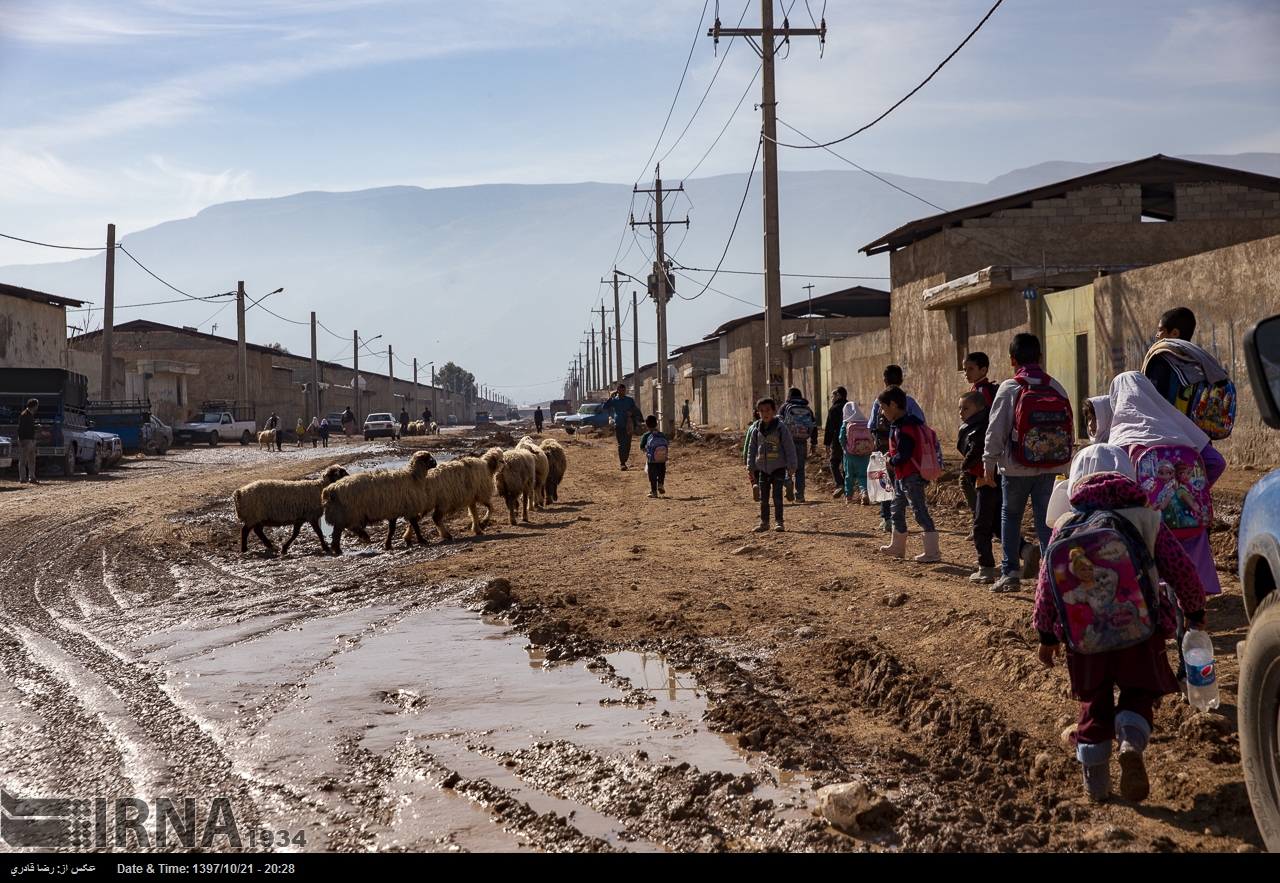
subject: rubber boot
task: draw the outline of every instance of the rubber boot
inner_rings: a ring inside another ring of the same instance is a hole
[[[1139,802],[1145,800],[1149,793],[1149,781],[1143,756],[1150,737],[1150,725],[1141,715],[1131,711],[1122,711],[1116,714],[1117,739],[1120,743],[1119,760],[1121,771],[1119,789],[1122,797],[1129,801]]]
[[[1110,761],[1112,750],[1111,742],[1103,743],[1077,743],[1076,748],[1077,757],[1081,764],[1085,789],[1091,800],[1099,803],[1104,802],[1109,798],[1111,784]]]
[[[901,559],[905,557],[906,541],[907,537],[907,533],[900,533],[894,528],[891,537],[891,541],[889,545],[879,547],[879,551],[890,554],[893,557]]]
[[[919,563],[934,563],[942,560],[939,547],[939,534],[935,531],[923,533],[923,538],[924,552],[916,556],[914,560]]]

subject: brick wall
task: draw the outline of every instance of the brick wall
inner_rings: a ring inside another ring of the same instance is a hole
[[[1177,220],[1246,219],[1280,218],[1280,193],[1257,190],[1243,186],[1213,182],[1193,184],[1176,184]]]
[[[964,220],[963,227],[999,227],[1132,222],[1140,222],[1142,203],[1141,186],[1107,185],[1088,187],[1066,193],[1065,197],[1033,201],[1030,208],[1009,209],[993,213],[990,217]]]

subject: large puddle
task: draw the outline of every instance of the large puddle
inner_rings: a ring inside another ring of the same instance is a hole
[[[660,849],[627,833],[624,823],[575,802],[540,792],[477,747],[508,751],[559,738],[605,756],[647,754],[649,763],[680,763],[737,774],[761,770],[759,760],[701,724],[707,700],[692,678],[656,656],[624,651],[608,657],[616,672],[653,698],[641,707],[617,703],[626,694],[615,682],[583,664],[546,666],[524,638],[458,607],[447,604],[408,611],[388,605],[316,619],[292,619],[290,614],[239,621],[187,622],[139,640],[134,648],[165,671],[169,693],[220,740],[242,774],[268,787],[297,794],[315,810],[300,815],[293,800],[282,818],[267,820],[273,829],[306,829],[308,849],[325,849],[330,820],[343,809],[339,790],[323,787],[350,774],[341,754],[352,745],[385,757],[406,744],[420,749],[466,778],[485,778],[539,812],[568,815],[581,831],[631,851]],[[381,786],[394,792],[392,817],[375,832],[377,847],[417,851],[450,847],[490,851],[520,849],[525,841],[489,821],[488,812],[421,775],[409,773]],[[801,779],[770,771],[756,796],[775,800],[780,816],[807,816]]]

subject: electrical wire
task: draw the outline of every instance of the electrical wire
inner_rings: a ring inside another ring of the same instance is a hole
[[[695,300],[709,289],[723,263],[733,239],[748,195],[760,155],[763,142],[762,138],[757,141],[757,148],[741,202],[727,241],[716,269],[708,280],[703,289],[691,297],[685,297],[676,292],[677,296],[686,301]]]
[[[747,86],[726,123],[705,153],[685,177],[685,179],[690,179],[716,146],[729,127],[758,78],[762,69],[762,64],[757,69]]]
[[[134,308],[181,303],[189,303],[189,299],[174,299],[162,301],[133,304],[121,304],[113,305],[113,310],[120,310]],[[197,299],[203,302],[208,302],[218,298],[227,297],[227,294],[219,294]],[[81,309],[69,309],[66,311],[70,313],[79,312],[91,312],[96,309],[101,309],[96,307],[88,307]]]
[[[772,139],[779,146],[797,149],[815,149],[827,147],[847,140],[869,129],[885,118],[923,88],[970,40],[983,26],[1004,0],[996,0],[996,2],[981,20],[956,48],[919,84],[902,98],[877,117],[867,124],[845,136],[830,141],[808,145],[801,145],[786,143]]]
[[[814,278],[827,279],[860,280],[884,280],[890,278],[886,276],[867,276],[833,275],[794,273],[781,273],[780,276],[785,277],[810,279]],[[764,275],[764,271],[753,271],[727,270],[721,269],[719,273],[741,275]],[[716,272],[709,269],[682,265],[677,262],[675,266],[679,269],[691,272]]]
[[[753,307],[760,307],[759,303],[743,299],[714,288],[707,287],[703,290],[708,290],[714,293],[735,301],[746,304]],[[673,273],[687,279],[695,284],[699,283],[694,279],[677,270],[673,270]]]
[[[680,78],[675,95],[657,140],[636,182],[647,172],[650,163],[656,154],[671,118],[688,72],[692,57],[702,32],[702,26],[710,0],[704,0],[704,5],[691,47]]]
[[[148,274],[165,286],[189,299],[196,300],[202,300],[206,299],[185,292],[160,277],[144,265],[125,248],[121,242],[115,246]]]
[[[0,233],[0,237],[14,241],[45,247],[68,250],[91,251],[106,251],[106,246],[92,247],[81,247],[53,244],[26,239],[6,234]]]

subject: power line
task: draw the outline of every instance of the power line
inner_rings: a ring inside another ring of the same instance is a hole
[[[1004,0],[996,0],[996,2],[978,24],[950,54],[919,84],[902,98],[877,117],[867,124],[847,135],[827,142],[804,145],[790,144],[774,140],[779,146],[797,149],[814,149],[827,147],[847,140],[869,129],[885,118],[919,91],[956,55],[983,26]]]
[[[704,0],[704,5],[696,31],[694,40],[685,63],[672,103],[657,140],[642,170],[641,175],[645,174],[659,147],[673,113],[690,65],[693,53],[697,46],[706,12],[711,0]],[[640,181],[638,175],[636,182]]]
[[[132,304],[120,304],[114,305],[113,309],[117,310],[180,303],[190,303],[191,299],[173,299],[163,301]],[[230,296],[230,294],[221,294],[195,299],[201,302],[208,302],[216,299]],[[95,309],[102,309],[94,307],[79,309],[70,309],[66,312],[91,312]]]
[[[737,228],[750,188],[763,145],[763,138],[757,141],[757,148],[741,202],[727,241],[716,269],[708,280],[702,291],[691,297],[685,297],[676,292],[677,296],[687,301],[693,300],[699,297],[709,289],[711,283],[715,278],[726,256]]]
[[[862,280],[884,280],[890,278],[886,276],[861,276],[839,275],[808,274],[796,273],[788,274],[784,272],[781,276],[786,277],[810,279],[814,278],[827,279]],[[752,271],[728,270],[720,269],[719,273],[742,275],[764,275],[763,271]],[[685,266],[677,263],[676,268],[691,272],[717,272],[709,269]]]
[[[196,300],[203,300],[204,298],[189,294],[164,280],[144,265],[135,257],[125,249],[122,243],[118,243],[116,247],[125,254],[136,264],[148,274],[165,286],[189,299]]]
[[[758,303],[743,299],[714,288],[708,286],[703,290],[709,290],[711,292],[753,307],[759,307]],[[698,285],[697,280],[690,277],[676,269],[674,273]]]
[[[28,244],[51,248],[69,250],[92,251],[106,251],[106,246],[92,247],[81,247],[53,244],[26,239],[6,234],[0,233],[0,238],[3,238]]]
[[[752,88],[762,69],[762,64],[758,68],[747,86],[726,123],[705,153],[685,177],[686,180],[692,176],[713,150],[732,122]]]

